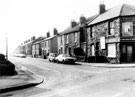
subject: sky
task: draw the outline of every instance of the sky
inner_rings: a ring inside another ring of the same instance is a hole
[[[99,6],[100,2],[104,2],[105,6],[106,4],[106,9],[108,9],[124,3],[128,4],[135,5],[134,0],[0,0],[0,45],[1,45],[0,49],[0,53],[5,53],[6,41],[6,37],[8,37],[8,48],[9,52],[11,52],[19,45],[26,40],[30,39],[33,36],[37,37],[36,38],[40,36],[46,36],[46,32],[48,32],[48,30],[51,34],[52,35],[53,28],[57,28],[58,32],[61,32],[67,28],[70,24],[71,20],[79,21],[79,17],[82,15],[86,17],[86,18],[99,13]]]

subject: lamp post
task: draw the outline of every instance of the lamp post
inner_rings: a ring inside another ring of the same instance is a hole
[[[8,60],[8,38],[6,33],[6,60]]]

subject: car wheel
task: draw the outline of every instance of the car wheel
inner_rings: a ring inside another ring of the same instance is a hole
[[[62,63],[65,64],[65,61],[63,59]]]
[[[51,62],[50,58],[49,61],[50,62]]]
[[[56,62],[59,63],[58,59]]]

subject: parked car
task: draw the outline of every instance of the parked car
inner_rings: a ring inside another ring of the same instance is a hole
[[[26,55],[24,54],[19,53],[14,55],[16,57],[26,58]]]
[[[75,63],[76,59],[76,58],[66,54],[62,54],[58,55],[55,59],[57,62],[58,64],[59,62],[66,63]]]
[[[55,57],[56,59],[57,55],[56,53],[50,53],[48,57],[48,60],[51,62],[55,62]]]

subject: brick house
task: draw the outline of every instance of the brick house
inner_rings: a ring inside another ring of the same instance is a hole
[[[75,21],[71,21],[71,26],[69,28],[71,29],[66,30],[65,34],[64,32],[65,44],[65,53],[71,55],[71,56],[75,56],[74,51],[75,48],[80,47],[80,44],[78,36],[79,38],[79,26]]]
[[[58,34],[57,37],[57,39],[58,43],[57,41],[58,45],[58,54],[66,54],[65,50],[65,46],[66,42],[64,41],[66,41],[64,33],[68,33],[66,32],[71,28],[69,27],[67,28],[63,31]]]
[[[100,13],[99,16],[90,23],[89,22],[88,27],[87,29],[89,38],[88,43],[89,47],[88,52],[89,50],[89,56],[93,56],[95,57],[95,61],[101,61],[98,59],[102,56],[104,57],[111,63],[135,62],[134,55],[135,57],[135,6],[127,5],[128,4],[124,4],[110,9],[109,10],[104,10],[103,13]],[[104,6],[100,5],[100,8],[101,6],[105,9],[105,5],[103,3],[103,5]]]
[[[16,53],[26,54],[27,56],[31,56],[32,54],[32,43],[35,39],[35,36],[31,37],[31,38],[27,40],[22,43],[21,42],[21,46],[20,44],[16,49]]]
[[[35,41],[33,41],[32,46],[32,57],[42,57],[42,48],[41,50],[42,40],[45,38],[41,37],[37,37],[39,38],[35,39]]]
[[[72,56],[76,56],[79,61],[84,61],[86,54],[87,56],[86,49],[86,38],[87,40],[86,33],[87,33],[86,29],[87,23],[89,23],[95,18],[96,18],[97,15],[94,15],[94,16],[87,18],[87,19],[83,16],[80,17],[80,19],[79,23],[75,22],[76,21],[71,21],[71,25],[65,30],[61,33],[59,38],[61,41],[58,42],[61,43],[59,42],[63,43],[62,42],[62,38],[64,38],[63,44],[64,46],[63,45],[64,50],[63,48],[65,54],[68,54]],[[60,47],[59,45],[58,47]]]
[[[43,39],[41,44],[43,45],[41,45],[42,51],[42,56],[45,57],[50,53],[58,53],[58,42],[57,44],[58,40],[58,33],[56,28],[54,28],[53,36],[50,37],[50,32],[47,32],[47,36]]]
[[[58,49],[57,36],[58,35],[54,35],[54,36],[47,38],[43,39],[42,42],[42,56],[46,56],[47,55],[50,53],[58,53],[58,50],[56,49]]]

